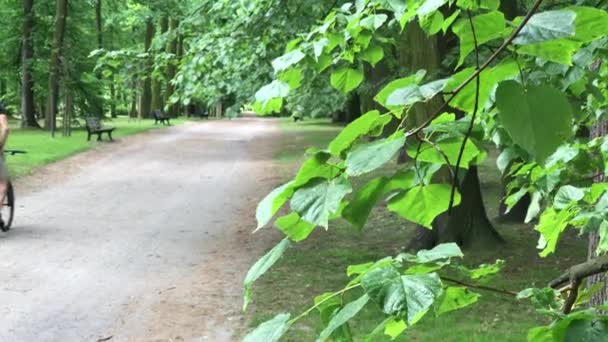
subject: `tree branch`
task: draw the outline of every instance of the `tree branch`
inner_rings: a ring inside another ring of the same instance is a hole
[[[467,283],[459,280],[445,277],[441,277],[442,280],[456,284],[461,285],[465,287],[475,289],[487,291],[515,297],[519,294],[518,293],[510,290],[494,288],[482,285],[472,284]]]

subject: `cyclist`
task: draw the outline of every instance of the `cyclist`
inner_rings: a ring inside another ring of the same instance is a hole
[[[9,132],[8,119],[7,112],[2,102],[0,102],[0,205],[4,203],[7,192],[9,179],[8,172],[4,158],[4,150],[7,140]],[[0,216],[0,227],[4,229],[4,222]]]

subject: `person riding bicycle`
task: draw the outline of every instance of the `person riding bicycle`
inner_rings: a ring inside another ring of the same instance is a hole
[[[7,193],[9,178],[8,172],[5,161],[4,156],[4,151],[9,133],[8,117],[7,112],[2,102],[0,102],[0,204],[4,203]],[[0,227],[4,228],[4,222],[0,216]]]

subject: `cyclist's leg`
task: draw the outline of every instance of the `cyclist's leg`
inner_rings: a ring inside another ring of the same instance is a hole
[[[7,194],[9,178],[8,173],[8,171],[6,167],[4,158],[0,158],[0,206],[3,206],[5,202]],[[0,217],[0,225],[4,226],[4,222],[2,221],[2,217]]]

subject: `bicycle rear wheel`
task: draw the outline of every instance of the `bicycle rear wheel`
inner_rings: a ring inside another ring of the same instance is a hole
[[[5,225],[0,226],[1,230],[5,232],[9,231],[12,225],[13,221],[15,205],[15,196],[13,186],[11,182],[8,182],[7,193],[1,208],[0,209],[1,217]]]

